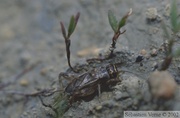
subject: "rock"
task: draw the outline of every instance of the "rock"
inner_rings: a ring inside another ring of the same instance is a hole
[[[41,69],[40,74],[44,76],[47,75],[48,72],[53,71],[53,67],[51,66],[47,67],[45,67]]]
[[[23,66],[29,64],[29,63],[31,59],[31,54],[28,52],[24,52],[20,54],[20,64]]]
[[[149,28],[149,34],[152,35],[157,34],[159,32],[159,28],[157,27],[152,26],[152,27]]]
[[[140,52],[141,55],[145,56],[147,53],[148,52],[144,49],[143,48]]]
[[[117,91],[122,91],[120,92],[127,93],[128,93],[129,97],[129,98],[136,99],[143,99],[145,101],[149,102],[151,100],[151,96],[149,91],[149,87],[147,81],[144,80],[135,76],[131,76],[129,77],[125,78],[127,79],[122,79],[121,85],[116,85],[115,88]],[[125,96],[126,95],[127,98],[127,95],[126,94],[123,95]]]
[[[159,98],[163,98],[168,99],[173,97],[177,87],[177,85],[174,79],[171,74],[167,71],[156,71],[151,74],[149,79],[148,80],[149,84],[151,88],[151,92],[154,97]]]
[[[27,86],[29,83],[29,81],[25,79],[21,79],[23,80],[20,80],[20,85],[23,86]]]
[[[13,28],[9,25],[3,25],[5,26],[1,26],[0,33],[1,37],[4,37],[0,39],[2,40],[3,39],[10,39],[14,37],[15,37],[16,34],[15,33],[13,30]]]
[[[165,7],[165,11],[164,15],[167,17],[171,16],[170,15],[170,4],[167,4]]]
[[[101,111],[102,110],[102,106],[100,105],[99,105],[95,107],[96,112],[97,111]]]
[[[136,58],[135,62],[140,62],[145,58],[141,55],[138,55]]]
[[[107,100],[102,103],[103,107],[109,108],[110,109],[114,107],[118,107],[119,105],[119,104],[115,102],[116,101],[109,99],[111,100]]]
[[[150,20],[155,20],[156,19],[158,15],[157,10],[156,8],[149,8],[148,10],[147,8],[146,14],[146,18]]]
[[[152,71],[156,70],[158,67],[158,63],[157,62],[153,62],[152,67]]]
[[[152,49],[150,55],[151,53],[152,58],[153,57],[157,56],[158,52],[156,49]]]
[[[123,92],[123,93],[119,91],[116,91],[115,93],[115,97],[114,97],[116,101],[128,98],[129,97],[130,97],[128,93],[127,92]]]

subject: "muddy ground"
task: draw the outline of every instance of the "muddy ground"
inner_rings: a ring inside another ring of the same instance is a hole
[[[90,1],[86,0],[55,0],[51,1],[47,0],[33,0],[29,1],[17,0],[13,0],[9,1],[5,0],[0,0],[0,22],[1,26],[0,31],[0,84],[12,82],[12,84],[0,90],[0,116],[3,118],[45,118],[54,117],[51,110],[42,106],[39,99],[36,97],[30,97],[26,98],[18,95],[7,94],[7,92],[17,91],[16,92],[30,93],[34,92],[38,89],[50,88],[53,81],[58,82],[58,76],[60,72],[65,72],[68,68],[66,57],[64,40],[62,36],[59,24],[59,21],[63,21],[67,28],[67,26],[71,15],[80,12],[81,14],[77,27],[71,39],[72,40],[71,47],[72,51],[71,56],[71,62],[73,66],[78,63],[85,64],[87,58],[95,57],[100,53],[104,54],[108,49],[111,43],[111,39],[113,34],[111,27],[109,25],[107,15],[109,9],[113,10],[118,18],[122,16],[131,8],[133,9],[133,13],[129,18],[127,24],[123,29],[127,30],[125,34],[121,35],[117,42],[116,51],[118,51],[117,56],[110,61],[113,63],[120,58],[124,59],[122,68],[123,68],[138,74],[139,76],[126,73],[121,76],[122,82],[115,86],[112,92],[104,92],[98,97],[96,94],[93,99],[87,102],[83,101],[78,104],[76,102],[64,115],[64,117],[122,117],[123,110],[180,110],[179,95],[179,70],[180,64],[178,59],[174,60],[172,66],[167,70],[171,73],[177,84],[176,92],[174,97],[170,99],[161,101],[155,100],[149,89],[148,78],[153,69],[155,63],[159,63],[163,58],[163,52],[158,52],[157,57],[149,56],[152,50],[154,49],[158,50],[163,41],[163,32],[161,28],[161,20],[163,20],[169,28],[169,0],[153,0],[149,1],[145,0],[103,0],[94,0]],[[150,59],[144,60],[140,63],[132,64],[136,59],[142,49],[145,49]],[[154,16],[147,16],[147,10],[152,7],[156,8],[157,12],[155,20],[147,21],[147,17],[151,19]],[[24,70],[37,62],[39,62],[35,67],[16,80],[15,81],[16,76]],[[108,61],[106,61],[96,65],[99,66],[109,63]],[[128,66],[129,63],[134,66]],[[177,43],[175,48],[179,46]],[[178,0],[178,7],[180,4]]]

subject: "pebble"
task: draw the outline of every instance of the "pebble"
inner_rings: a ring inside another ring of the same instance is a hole
[[[110,109],[114,107],[118,107],[120,105],[118,103],[113,100],[106,100],[108,101],[104,101],[102,105],[104,106],[102,107],[110,108]]]
[[[152,58],[153,57],[157,56],[158,52],[156,49],[152,49],[150,55],[151,53]]]
[[[116,86],[116,90],[122,91],[128,93],[129,97],[130,98],[126,98],[125,100],[131,98],[135,99],[138,98],[138,99],[141,98],[145,101],[148,102],[151,100],[151,95],[149,91],[149,86],[146,80],[143,79],[133,75],[134,76],[129,76],[129,77],[127,76],[126,78],[122,79],[121,85],[116,85],[115,88]]]
[[[159,28],[155,27],[150,27],[149,30],[149,34],[153,35],[158,33],[159,32]]]
[[[41,69],[40,74],[44,76],[45,75],[50,71],[53,71],[53,67],[51,66],[49,67],[45,67]]]
[[[170,4],[167,4],[165,7],[165,11],[164,15],[167,17],[171,16],[170,15]]]
[[[158,15],[157,10],[156,8],[149,8],[148,10],[147,8],[146,14],[146,18],[150,20],[155,20],[156,19]]]
[[[153,71],[157,69],[158,67],[158,63],[156,62],[155,61],[152,65],[152,69]]]
[[[144,49],[143,48],[140,52],[141,55],[145,56],[147,53],[148,52]]]
[[[20,62],[22,66],[26,65],[30,62],[31,58],[31,54],[28,52],[24,52],[20,54]]]
[[[135,62],[140,62],[145,58],[141,55],[138,55],[138,58],[137,56]]]
[[[98,106],[97,106],[94,108],[98,111],[102,110],[102,106],[100,105]]]
[[[10,26],[12,25],[3,25],[5,26],[1,26],[0,33],[0,34],[3,38],[0,39],[10,39],[14,37],[15,37],[16,34],[15,33],[13,30],[14,29]]]
[[[20,85],[23,86],[27,86],[29,83],[29,81],[25,79],[21,79],[20,81]]]
[[[123,93],[119,91],[116,91],[115,94],[115,99],[116,101],[128,98],[129,97],[130,97],[128,93],[127,92],[123,92]]]
[[[148,78],[148,82],[151,88],[151,91],[152,95],[156,97],[157,98],[163,98],[168,99],[173,97],[175,93],[177,86],[177,85],[174,79],[171,74],[167,71],[156,71],[151,74],[149,80]]]

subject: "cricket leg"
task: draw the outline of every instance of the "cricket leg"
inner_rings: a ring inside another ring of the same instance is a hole
[[[102,58],[102,56],[98,58],[94,58],[88,59],[85,61],[88,63],[97,62],[101,62],[105,60],[108,60],[109,59],[109,55],[108,57],[103,56]]]
[[[49,104],[44,103],[44,102],[41,96],[39,96],[39,98],[41,102],[41,104],[45,107],[47,107],[51,109],[55,112],[56,116],[58,116],[58,111]]]

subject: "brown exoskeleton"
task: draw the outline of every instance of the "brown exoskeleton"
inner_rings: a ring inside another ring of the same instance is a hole
[[[71,18],[67,32],[68,32],[67,34],[64,25],[61,21],[60,23],[62,32],[62,34],[65,40],[66,48],[66,53],[68,64],[73,73],[69,73],[65,72],[66,73],[60,73],[59,76],[60,84],[62,83],[61,80],[62,80],[61,77],[71,80],[69,84],[65,87],[64,93],[66,93],[67,94],[69,98],[68,102],[71,104],[72,103],[80,98],[89,96],[93,94],[97,91],[98,91],[100,95],[100,89],[107,86],[108,87],[114,83],[116,83],[120,81],[118,78],[119,72],[117,69],[117,65],[119,64],[107,64],[106,66],[102,66],[96,67],[93,69],[87,69],[88,71],[84,73],[81,73],[76,69],[71,66],[70,59],[70,44],[71,42],[70,37],[74,31],[77,24],[78,20],[80,16],[80,13],[77,13],[77,15],[71,17]],[[130,11],[118,22],[112,12],[109,12],[108,16],[109,20],[109,22],[114,32],[114,35],[112,39],[112,43],[110,49],[110,53],[108,57],[100,60],[108,59],[114,57],[114,53],[113,55],[114,50],[116,47],[116,42],[119,36],[125,32],[126,31],[121,31],[121,29],[126,23],[127,18],[131,15],[132,11],[132,9],[130,9]],[[51,105],[48,105],[44,104],[44,106],[49,107],[55,111],[58,114],[57,110]],[[91,61],[95,61],[96,59],[91,59]],[[98,61],[99,59],[99,58],[97,59]]]
[[[59,77],[61,83],[61,77],[63,77],[69,79],[72,77],[73,77],[73,79],[65,88],[64,92],[70,95],[70,103],[74,102],[76,99],[86,97],[93,94],[94,93],[98,90],[98,91],[100,95],[100,90],[102,86],[108,86],[115,82],[119,82],[120,81],[117,77],[119,72],[117,69],[117,66],[114,64],[109,64],[109,65],[102,67],[98,67],[91,70],[75,77],[74,75],[69,76],[68,73],[61,73],[60,72]]]
[[[104,87],[108,88],[115,83],[120,82],[120,79],[118,78],[119,72],[117,68],[117,64],[109,64],[105,66],[100,66],[81,74],[73,73],[69,73],[63,72],[65,73],[60,73],[59,76],[60,84],[62,84],[62,78],[71,80],[69,84],[65,87],[64,91],[64,95],[59,98],[55,99],[58,101],[56,101],[52,104],[48,104],[44,103],[44,102],[40,96],[41,104],[42,102],[43,106],[48,107],[54,111],[56,113],[57,117],[63,114],[60,112],[68,110],[72,103],[76,101],[80,100],[86,97],[92,97],[94,93],[95,93],[98,91],[100,95],[101,90],[100,89]],[[64,103],[65,101],[65,105]]]

